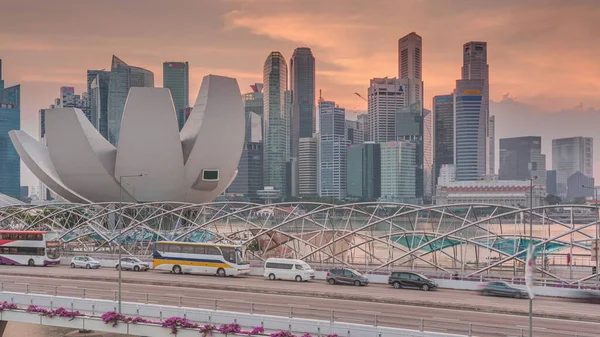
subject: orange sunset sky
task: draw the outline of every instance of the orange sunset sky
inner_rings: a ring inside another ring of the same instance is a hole
[[[306,46],[311,48],[316,59],[317,90],[322,89],[324,98],[335,101],[348,110],[366,110],[366,103],[352,93],[365,94],[371,77],[397,77],[397,43],[399,38],[413,31],[423,37],[423,69],[425,88],[425,108],[431,108],[432,95],[451,93],[460,74],[462,44],[471,40],[488,41],[491,111],[497,118],[497,138],[532,135],[543,137],[543,150],[551,167],[551,139],[572,136],[597,136],[600,116],[600,0],[555,1],[551,0],[190,0],[106,0],[86,1],[64,0],[0,0],[0,57],[3,61],[5,86],[22,84],[22,128],[37,136],[37,110],[47,107],[59,95],[59,86],[75,86],[77,94],[85,90],[86,70],[110,68],[111,55],[115,54],[129,64],[143,67],[155,72],[155,86],[162,86],[162,61],[190,61],[190,100],[193,105],[203,76],[209,73],[237,77],[242,91],[250,91],[249,84],[262,81],[262,68],[265,59],[272,50],[281,51],[288,62],[295,47]],[[600,177],[600,151],[596,151],[596,177]]]

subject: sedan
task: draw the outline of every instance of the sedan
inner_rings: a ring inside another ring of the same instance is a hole
[[[127,257],[121,259],[121,263],[120,264],[116,264],[115,268],[117,269],[121,268],[124,270],[142,271],[146,271],[150,269],[149,263],[144,262],[137,258],[133,257]]]
[[[477,289],[482,295],[487,296],[499,296],[503,297],[524,298],[529,298],[529,295],[527,291],[523,289],[515,287],[505,282],[501,281],[494,281],[492,282],[488,282],[487,284],[478,286]]]
[[[100,262],[91,257],[85,256],[76,256],[74,257],[73,257],[70,264],[71,268],[79,268],[92,269],[96,269],[100,268]]]

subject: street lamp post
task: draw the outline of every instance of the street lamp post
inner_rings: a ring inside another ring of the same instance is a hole
[[[119,232],[118,239],[121,240],[123,224],[122,222],[123,212],[123,203],[122,190],[123,192],[122,180],[123,178],[136,177],[141,177],[146,174],[141,173],[134,175],[119,175],[119,185],[120,189],[119,194],[119,217],[118,222],[121,221],[121,223],[119,226]],[[118,249],[119,247],[118,254],[118,312],[120,315],[122,304],[122,269],[121,265],[122,251],[122,246],[121,242],[118,242]]]
[[[600,263],[598,254],[598,250],[600,247],[598,247],[598,240],[600,237],[600,230],[599,223],[596,223],[595,252],[596,270],[595,275],[596,273],[596,277],[597,283],[600,282]],[[591,187],[583,185],[581,186],[584,188],[593,189],[594,191],[594,202],[598,219],[595,221],[600,221],[600,210],[598,207],[598,189],[595,187]]]
[[[530,178],[530,190],[529,201],[530,205],[529,212],[529,221],[530,225],[529,238],[529,245],[531,245],[532,247],[533,235],[533,182],[539,178],[536,174]],[[533,337],[533,299],[530,295],[529,302],[529,337]],[[531,254],[534,255],[534,251],[532,248]]]

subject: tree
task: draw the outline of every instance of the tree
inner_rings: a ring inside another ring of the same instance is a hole
[[[549,205],[556,205],[561,203],[562,201],[563,200],[559,197],[555,195],[551,194],[547,194],[544,198],[545,203]]]

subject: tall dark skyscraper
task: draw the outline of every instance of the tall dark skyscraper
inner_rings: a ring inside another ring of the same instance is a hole
[[[20,195],[20,159],[9,137],[8,132],[12,130],[20,130],[20,85],[17,85],[5,88],[2,76],[2,60],[0,60],[0,194],[5,194],[15,198],[19,199]]]
[[[189,104],[189,67],[188,62],[163,62],[163,87],[170,89],[174,104],[175,110],[176,111],[180,130],[182,129],[186,118],[185,113],[185,109]]]
[[[528,180],[534,175],[539,177],[534,182],[535,184],[546,185],[546,159],[545,155],[541,153],[541,137],[531,136],[526,137],[520,137],[500,139],[499,154],[499,180]]]
[[[111,68],[111,72],[109,84],[108,105],[107,112],[108,140],[115,146],[118,144],[121,122],[126,101],[130,87],[154,87],[154,74],[145,69],[128,65],[124,61],[113,55]]]
[[[102,135],[108,140],[108,93],[110,77],[110,72],[102,70],[88,70],[87,77],[90,117],[92,123],[100,133]]]
[[[272,187],[276,190],[280,191],[281,195],[286,195],[286,173],[287,169],[286,164],[289,154],[290,145],[289,147],[288,125],[286,109],[287,73],[287,65],[285,60],[280,52],[272,52],[267,58],[264,64],[263,75],[263,92],[264,112],[263,117],[264,181],[264,185]]]
[[[305,47],[295,49],[290,62],[290,83],[292,95],[291,145],[291,157],[298,157],[299,138],[310,138],[316,130],[315,88],[315,59],[310,49]]]
[[[436,185],[441,166],[445,164],[454,164],[454,99],[452,94],[448,95],[441,95],[433,97],[433,114],[435,119],[434,123],[434,149],[435,147],[434,160],[435,166],[433,175]]]

